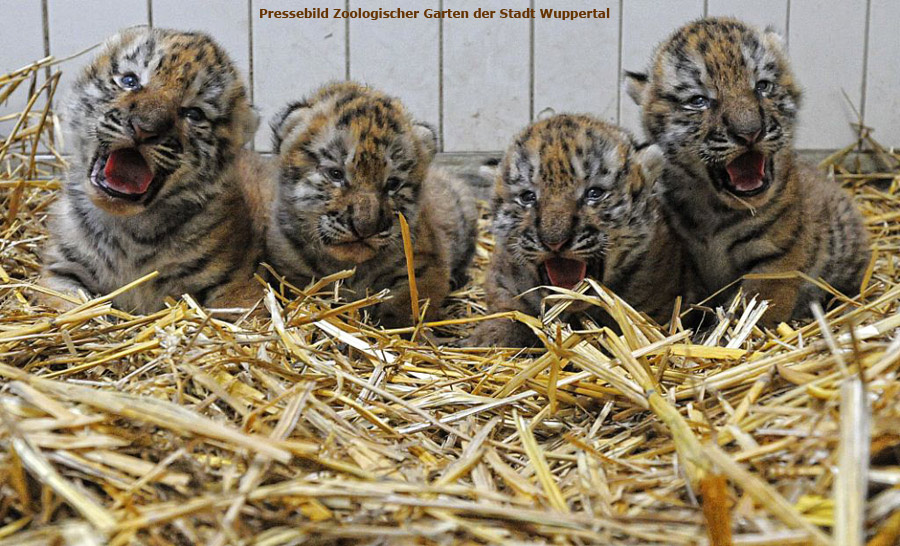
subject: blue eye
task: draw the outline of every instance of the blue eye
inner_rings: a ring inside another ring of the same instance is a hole
[[[136,90],[140,88],[140,80],[134,73],[128,73],[120,77],[119,83],[122,88],[128,90]]]
[[[597,187],[591,187],[586,191],[585,196],[587,200],[592,201],[598,201],[602,199],[605,194],[604,189]]]
[[[710,98],[700,95],[695,95],[688,100],[685,104],[686,108],[694,110],[707,110],[710,106]]]
[[[517,199],[521,205],[525,206],[529,206],[533,204],[537,201],[537,196],[535,192],[526,190],[519,194]]]

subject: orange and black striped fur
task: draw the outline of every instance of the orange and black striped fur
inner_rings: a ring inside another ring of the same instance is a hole
[[[683,240],[708,295],[747,274],[800,271],[814,278],[820,278],[848,296],[858,293],[870,252],[862,219],[848,195],[840,187],[797,159],[792,143],[801,95],[779,36],[773,32],[756,29],[734,19],[708,17],[680,28],[658,47],[647,74],[628,73],[629,93],[642,108],[644,130],[664,151],[667,163],[661,182],[666,220]],[[824,292],[796,277],[789,280],[743,280],[741,285],[746,294],[758,294],[773,305],[764,320],[769,324],[809,314],[809,302],[825,297]]]
[[[415,268],[418,292],[422,299],[429,299],[429,317],[435,317],[451,286],[464,283],[467,268],[473,254],[476,211],[474,199],[464,182],[429,167],[436,150],[436,137],[432,128],[412,121],[401,102],[371,88],[348,82],[327,85],[305,100],[289,105],[273,121],[275,151],[279,154],[278,189],[267,237],[268,260],[294,284],[304,285],[310,280],[355,267],[355,275],[344,284],[357,298],[389,287],[393,296],[377,308],[376,314],[382,325],[390,327],[412,324],[409,285],[398,214],[405,216],[414,239]]]
[[[534,123],[517,136],[501,162],[492,202],[492,229],[496,242],[485,286],[489,312],[520,311],[533,316],[540,314],[541,299],[550,293],[547,289],[531,290],[540,286],[575,287],[586,275],[605,284],[637,309],[665,323],[682,288],[682,253],[661,217],[654,183],[663,168],[662,152],[655,146],[637,147],[628,132],[588,116],[561,114]],[[473,346],[527,346],[537,341],[527,326],[505,319],[492,319],[481,324],[466,343]],[[601,322],[608,322],[599,309],[573,306],[569,310],[586,311]]]
[[[200,303],[216,306],[247,305],[255,300],[259,284],[251,278],[262,247],[259,226],[252,227],[241,187],[254,182],[239,179],[241,163],[257,160],[241,148],[255,130],[256,118],[250,107],[243,82],[225,52],[207,35],[159,29],[129,28],[110,38],[102,51],[82,73],[72,89],[68,113],[74,159],[63,192],[52,213],[50,243],[45,253],[42,284],[61,292],[104,294],[157,269],[158,277],[118,297],[114,303],[124,309],[146,313],[163,307],[165,297],[191,293]],[[48,305],[66,306],[59,298],[44,298]]]

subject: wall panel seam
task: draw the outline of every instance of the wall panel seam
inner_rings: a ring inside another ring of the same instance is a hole
[[[42,18],[43,32],[44,52],[45,56],[50,56],[50,50],[49,13],[48,0],[42,0]]]
[[[249,88],[249,94],[251,103],[253,103],[255,99],[254,80],[254,66],[253,43],[253,0],[248,0],[248,51],[248,72],[247,77]]]
[[[529,83],[529,122],[533,121],[535,116],[535,17],[529,18]],[[536,6],[534,0],[530,0],[530,7],[533,13]]]
[[[618,5],[618,40],[617,63],[617,71],[616,78],[618,83],[616,91],[616,123],[621,124],[621,109],[622,91],[624,83],[623,70],[623,26],[624,0],[619,0]]]
[[[443,17],[438,20],[438,109],[438,129],[440,149],[441,153],[445,151],[444,120],[444,32]],[[439,11],[443,11],[443,0],[438,1]]]
[[[350,18],[346,17],[344,20],[345,34],[345,80],[350,80],[351,71],[350,42]],[[351,8],[350,0],[345,0],[345,9],[348,13]]]
[[[619,10],[618,19],[618,46],[617,79],[618,83],[617,87],[616,110],[616,123],[621,125],[622,103],[622,92],[624,84],[623,63],[623,42],[624,38],[623,34],[624,4],[624,0],[619,0],[618,5]]]
[[[785,45],[788,51],[790,51],[790,32],[791,10],[791,0],[787,0],[786,5],[785,30]]]
[[[869,46],[871,22],[871,0],[866,0],[866,6],[865,25],[863,47],[862,79],[861,83],[859,109],[860,123],[865,125],[868,77],[869,55]]]

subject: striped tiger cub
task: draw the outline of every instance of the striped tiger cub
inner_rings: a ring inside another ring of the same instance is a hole
[[[73,159],[62,193],[51,215],[49,243],[45,251],[41,285],[66,293],[105,294],[156,269],[160,275],[116,298],[115,306],[137,312],[151,312],[164,306],[164,297],[190,293],[202,304],[218,306],[246,305],[256,300],[259,285],[251,277],[262,246],[260,226],[252,226],[242,188],[254,184],[254,180],[241,180],[239,173],[254,171],[245,165],[258,159],[241,149],[255,131],[256,121],[240,76],[224,51],[208,35],[159,29],[129,28],[110,38],[102,51],[79,76],[72,89],[68,111]],[[57,297],[41,300],[51,306],[71,306]]]
[[[728,18],[706,18],[679,28],[657,48],[648,73],[627,73],[629,93],[641,107],[645,131],[664,151],[667,163],[661,182],[666,219],[684,242],[708,295],[747,274],[799,271],[825,281],[846,295],[857,295],[870,254],[867,234],[861,216],[848,196],[838,185],[798,159],[792,145],[801,95],[779,36]],[[823,291],[795,276],[789,279],[745,279],[740,283],[746,295],[758,294],[772,304],[763,322],[768,325],[808,315],[811,301],[825,298]]]
[[[305,100],[288,105],[273,121],[274,149],[279,155],[277,190],[267,238],[267,258],[290,282],[300,285],[342,270],[355,268],[355,274],[344,286],[357,297],[389,288],[393,297],[376,307],[375,314],[383,326],[394,327],[412,324],[409,283],[398,215],[402,214],[409,224],[414,241],[415,271],[419,297],[430,300],[427,318],[437,317],[440,304],[453,286],[463,284],[474,250],[476,208],[473,196],[465,183],[429,166],[436,152],[436,135],[430,126],[413,122],[401,102],[370,87],[349,82],[327,85]]]
[[[539,315],[542,298],[551,293],[544,286],[572,289],[587,276],[601,282],[631,304],[661,323],[670,318],[676,297],[685,290],[682,251],[660,215],[654,183],[663,169],[662,151],[655,146],[638,147],[626,131],[585,115],[559,114],[534,123],[519,134],[508,149],[500,165],[492,201],[492,230],[496,243],[484,286],[489,312],[519,311],[534,316]],[[528,346],[538,341],[526,325],[500,317],[481,323],[467,341],[469,346]],[[598,307],[572,304],[563,319],[572,320],[582,310],[603,324],[609,321]]]

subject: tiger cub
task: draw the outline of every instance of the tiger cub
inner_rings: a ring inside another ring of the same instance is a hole
[[[727,18],[706,18],[681,27],[657,48],[648,73],[627,73],[629,93],[642,108],[643,124],[648,136],[664,150],[667,161],[661,182],[665,217],[683,241],[709,295],[747,274],[799,271],[823,280],[847,295],[857,294],[869,257],[868,238],[863,222],[850,197],[839,186],[798,159],[792,145],[800,97],[780,36]],[[813,285],[796,277],[777,280],[745,279],[740,283],[745,293],[759,295],[773,304],[763,322],[769,325],[808,314],[810,302],[826,295]]]
[[[157,269],[159,276],[119,296],[113,303],[124,309],[147,313],[163,307],[165,297],[190,293],[202,304],[221,306],[244,305],[254,302],[258,285],[251,279],[261,246],[255,239],[260,230],[251,224],[241,186],[253,182],[238,179],[242,164],[256,159],[241,149],[257,125],[241,79],[225,52],[206,34],[132,27],[108,39],[104,49],[80,75],[72,90],[68,112],[74,158],[62,194],[51,215],[50,238],[40,283],[61,292],[104,294]],[[49,306],[68,306],[58,298],[43,298]]]
[[[508,149],[500,165],[492,201],[492,231],[496,242],[485,285],[487,304],[490,312],[520,311],[533,316],[540,313],[541,299],[550,293],[548,289],[531,290],[542,285],[572,289],[588,276],[603,283],[636,308],[662,323],[670,317],[676,297],[684,290],[681,251],[659,213],[654,184],[663,167],[662,153],[657,146],[637,147],[628,132],[586,115],[559,114],[534,123],[519,134]],[[528,327],[508,319],[492,319],[480,324],[466,343],[471,346],[528,346],[538,341]],[[608,321],[597,306],[586,311],[602,323]],[[572,304],[568,310],[575,312],[586,309]]]
[[[399,101],[376,90],[351,82],[327,85],[303,101],[290,104],[273,120],[274,148],[278,155],[278,185],[267,238],[268,259],[290,282],[301,285],[338,271],[355,268],[355,275],[343,285],[358,297],[389,288],[393,297],[376,307],[375,314],[383,326],[394,327],[412,324],[410,290],[398,214],[402,214],[408,222],[414,242],[416,284],[420,298],[430,300],[427,318],[437,317],[440,305],[453,285],[463,284],[474,250],[476,211],[475,200],[464,182],[429,167],[437,148],[435,132],[425,124],[415,123]]]

